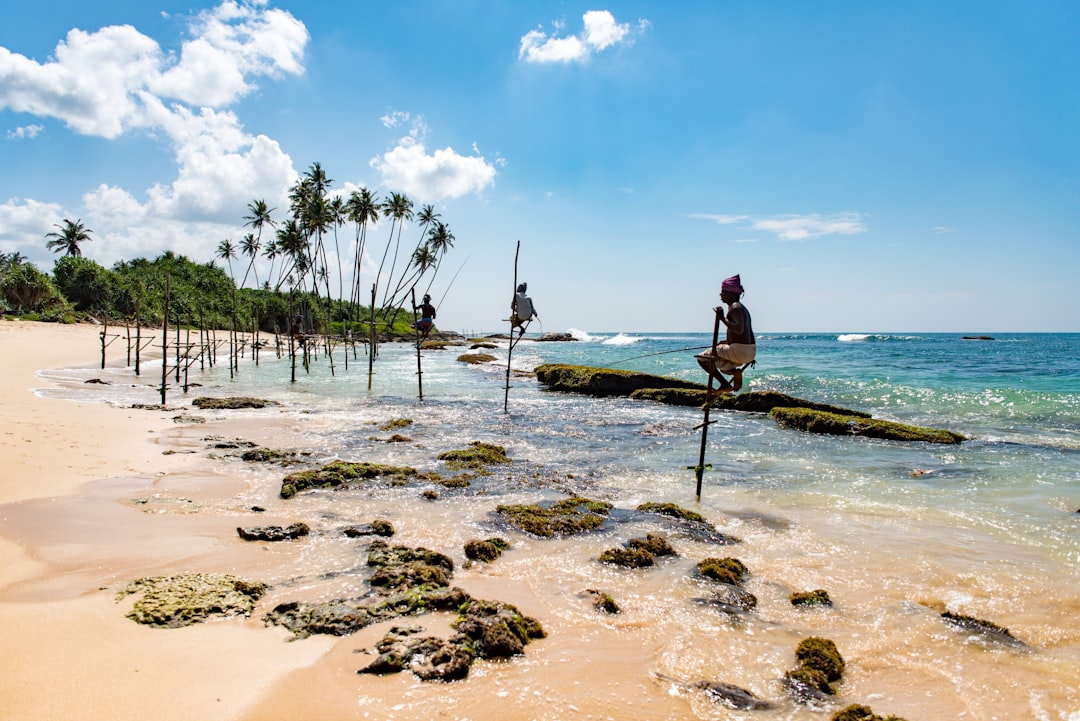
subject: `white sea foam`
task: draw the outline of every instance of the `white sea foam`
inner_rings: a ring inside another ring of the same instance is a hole
[[[598,338],[587,333],[587,332],[574,328],[570,328],[567,332],[578,341],[587,342],[598,340]]]
[[[643,339],[635,336],[629,336],[619,332],[618,334],[603,341],[604,345],[616,345],[620,346],[625,345],[631,345]]]
[[[865,341],[870,338],[870,334],[861,334],[852,333],[848,334],[842,334],[838,335],[837,340],[841,342],[850,342]]]

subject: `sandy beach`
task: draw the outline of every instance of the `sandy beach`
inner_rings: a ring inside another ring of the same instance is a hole
[[[199,461],[194,455],[162,453],[185,444],[185,434],[172,419],[176,412],[136,410],[42,398],[33,392],[44,383],[35,373],[41,369],[80,365],[90,367],[100,360],[97,327],[0,321],[0,347],[4,348],[1,382],[3,425],[0,440],[0,515],[24,514],[62,527],[28,529],[38,541],[33,552],[18,538],[0,538],[0,718],[12,721],[56,719],[236,718],[281,675],[310,663],[331,644],[323,639],[302,645],[282,643],[285,633],[241,624],[198,625],[168,633],[135,624],[123,616],[112,590],[92,590],[88,577],[103,586],[154,572],[156,549],[168,542],[169,523],[148,525],[141,511],[119,506],[88,488],[101,480],[122,478],[131,494],[169,487],[171,475],[182,469],[190,479]],[[93,522],[100,545],[116,545],[115,553],[86,548],[78,525]],[[212,489],[184,488],[187,496],[230,489],[218,479]],[[87,570],[85,560],[103,555],[115,562]],[[217,533],[228,534],[230,521],[217,519]],[[100,537],[102,527],[117,529],[115,538]]]

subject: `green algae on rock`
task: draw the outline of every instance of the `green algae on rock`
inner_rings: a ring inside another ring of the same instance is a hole
[[[805,703],[823,700],[835,695],[836,691],[834,684],[842,679],[845,663],[833,641],[819,637],[808,637],[800,642],[795,651],[798,666],[785,674],[784,681],[792,698],[801,703]]]
[[[360,481],[381,478],[394,485],[400,485],[414,479],[425,477],[412,467],[402,467],[371,463],[335,460],[318,469],[297,472],[288,475],[282,481],[280,496],[285,499],[291,498],[298,492],[313,488],[337,488],[346,487]]]
[[[823,589],[815,589],[815,590],[803,592],[795,592],[789,595],[789,600],[792,606],[833,606],[832,601],[827,591]]]
[[[687,521],[705,523],[706,519],[701,515],[695,512],[683,508],[673,503],[646,502],[638,506],[636,510],[647,512],[656,513]]]
[[[941,444],[958,444],[967,439],[963,435],[945,430],[927,428],[880,420],[833,413],[803,408],[776,408],[770,411],[770,415],[781,427],[792,428],[812,433],[847,436],[857,436],[880,439],[904,441],[918,441]]]
[[[851,704],[835,713],[830,719],[830,721],[905,721],[905,719],[893,715],[885,716],[881,716],[873,712],[871,708],[864,705],[856,704]]]
[[[493,362],[498,359],[494,355],[483,353],[467,353],[458,356],[457,360],[463,363],[475,365]]]
[[[601,612],[609,614],[616,614],[621,613],[621,609],[613,597],[606,593],[592,589],[587,589],[583,595],[591,599],[594,608]]]
[[[467,541],[464,545],[464,551],[467,558],[471,560],[477,560],[487,562],[492,562],[502,555],[503,551],[507,550],[510,546],[509,542],[502,538],[496,537],[492,537],[487,539],[476,539]]]
[[[399,430],[408,426],[415,422],[411,419],[405,418],[398,418],[389,420],[379,425],[379,429],[383,431]]]
[[[939,615],[947,625],[955,630],[975,633],[981,637],[1014,645],[1023,645],[1023,642],[1018,639],[1006,628],[989,621],[965,615],[954,613],[946,610]]]
[[[267,586],[263,583],[225,574],[192,573],[179,575],[148,577],[129,582],[118,594],[118,600],[128,595],[142,594],[126,617],[140,624],[164,628],[178,628],[201,622],[212,616],[250,616],[257,600],[265,594]]]
[[[728,557],[724,558],[709,557],[699,562],[696,567],[697,573],[706,578],[739,587],[748,574],[748,570],[744,564],[737,559]]]
[[[617,547],[604,550],[598,559],[604,563],[631,568],[641,568],[653,566],[655,562],[653,554],[642,548],[634,548]]]
[[[701,384],[688,381],[632,371],[609,369],[567,364],[544,364],[534,369],[537,379],[552,390],[580,393],[596,396],[629,396],[632,391],[644,388],[668,388],[705,389]]]
[[[775,408],[807,408],[846,415],[869,418],[870,414],[837,406],[807,400],[774,391],[750,391],[745,393],[720,395],[714,398],[711,407],[722,410],[763,413],[768,413]],[[705,401],[705,386],[695,389],[645,389],[634,391],[629,395],[633,399],[660,402],[670,405],[700,407]]]
[[[248,397],[227,397],[223,398],[203,397],[198,397],[192,400],[192,405],[204,410],[211,409],[215,410],[228,409],[242,409],[246,408],[259,409],[272,406],[280,406],[281,404],[275,401]]]
[[[249,462],[257,462],[276,463],[282,465],[290,465],[302,463],[304,456],[311,456],[310,452],[302,452],[281,450],[265,448],[254,448],[243,452],[241,456],[242,460]]]
[[[454,470],[481,468],[490,465],[507,464],[513,462],[506,454],[505,447],[478,441],[471,441],[468,448],[443,452],[438,455],[437,459],[446,462],[447,468]]]
[[[306,536],[310,534],[310,528],[306,523],[296,522],[287,527],[277,526],[247,527],[240,527],[236,529],[239,536],[246,541],[261,541],[274,542],[292,540]]]
[[[542,506],[538,504],[499,505],[495,511],[513,525],[523,531],[541,537],[566,536],[594,529],[601,526],[612,507],[609,503],[576,496],[561,500],[549,506]]]

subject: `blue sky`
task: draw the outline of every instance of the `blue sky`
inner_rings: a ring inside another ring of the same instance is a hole
[[[288,187],[316,161],[341,191],[403,192],[419,207],[431,203],[456,238],[433,287],[441,328],[468,331],[505,330],[517,242],[521,242],[518,275],[529,284],[543,331],[710,331],[721,279],[739,272],[758,331],[933,332],[1080,331],[1080,4],[1071,1],[721,2],[362,2],[77,2],[44,0],[6,8],[0,33],[0,252],[19,252],[49,271],[55,258],[43,238],[63,218],[81,219],[94,232],[84,254],[105,265],[170,249],[206,263],[224,238],[239,242],[249,201],[263,199],[285,219]],[[390,225],[372,228],[360,286],[369,292]],[[421,229],[412,223],[403,230],[403,246],[411,248]],[[354,232],[339,230],[344,255]]]

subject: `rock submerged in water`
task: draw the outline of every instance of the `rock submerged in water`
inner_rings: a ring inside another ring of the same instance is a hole
[[[837,712],[831,717],[830,721],[906,721],[903,718],[891,715],[884,717],[873,712],[871,708],[864,705],[856,704],[852,704]]]
[[[223,398],[199,397],[192,400],[192,405],[203,410],[210,409],[216,410],[225,409],[242,409],[246,408],[259,409],[272,406],[280,406],[281,404],[275,401],[248,397],[229,397]]]
[[[797,667],[785,674],[784,683],[793,699],[800,703],[813,703],[827,700],[836,694],[835,684],[842,679],[845,663],[833,641],[819,637],[808,637],[800,642],[795,651]]]
[[[287,527],[277,526],[247,527],[249,528],[240,527],[236,529],[239,536],[246,541],[258,541],[275,542],[295,539],[310,535],[310,529],[307,524],[299,522],[291,524]]]
[[[549,505],[529,504],[499,505],[495,512],[518,529],[536,536],[547,538],[572,535],[597,528],[602,525],[612,507],[610,503],[574,496]]]

